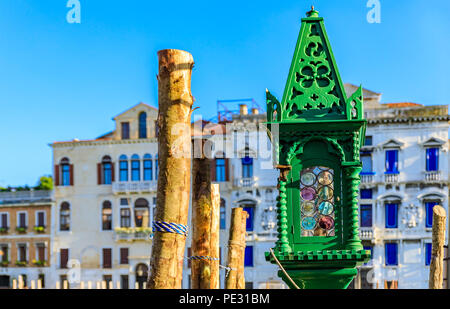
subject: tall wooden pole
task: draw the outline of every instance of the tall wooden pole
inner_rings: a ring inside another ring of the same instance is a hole
[[[228,262],[229,272],[226,278],[226,289],[245,289],[244,264],[246,242],[245,238],[246,234],[246,222],[248,215],[242,208],[234,208],[232,211],[231,223],[229,236],[228,251]]]
[[[444,208],[438,205],[433,207],[433,215],[432,238],[432,246],[431,259],[429,281],[429,289],[442,289],[443,279],[443,268],[444,248],[445,240],[446,218],[446,213]]]
[[[219,260],[219,242],[218,244],[220,205],[220,195],[218,185],[211,185],[210,159],[203,157],[194,159],[193,164],[193,187],[192,192],[193,196],[192,205],[192,254],[193,258],[191,262],[191,287],[194,289],[218,289]]]
[[[158,144],[159,166],[156,214],[154,221],[161,222],[187,225],[190,194],[191,152],[191,129],[190,125],[193,100],[191,92],[191,76],[194,63],[192,55],[185,51],[169,49],[158,51],[159,64],[158,87],[159,106],[158,123],[159,135]],[[155,232],[153,242],[150,266],[150,274],[147,287],[151,289],[181,289],[182,271],[186,237],[182,234],[163,232]]]

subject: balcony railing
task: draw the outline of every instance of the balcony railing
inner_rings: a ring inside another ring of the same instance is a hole
[[[370,240],[374,238],[374,232],[372,227],[361,227],[360,230],[360,239],[363,240]]]
[[[39,202],[51,202],[52,198],[52,191],[41,190],[43,191],[26,191],[4,192],[0,192],[0,204],[12,204],[16,203]]]
[[[398,183],[399,178],[399,174],[397,173],[391,173],[383,175],[385,176],[385,183]]]
[[[426,171],[424,175],[425,177],[425,181],[428,182],[437,182],[441,181],[441,172],[439,171]]]
[[[129,227],[131,228],[116,228],[114,231],[114,237],[116,241],[151,241],[153,236],[153,234],[152,229],[148,227],[147,228],[143,228],[137,227],[138,228],[133,228]]]
[[[375,173],[363,173],[365,174],[360,174],[361,183],[364,184],[369,184],[374,182],[375,178]]]
[[[234,184],[236,187],[240,187],[249,188],[256,186],[258,178],[256,177],[253,177],[249,178],[235,178],[234,180]]]
[[[137,193],[156,192],[157,188],[157,181],[139,181],[135,182],[114,182],[112,188],[114,194]]]

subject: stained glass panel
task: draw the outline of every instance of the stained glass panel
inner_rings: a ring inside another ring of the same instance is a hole
[[[335,217],[334,186],[334,170],[326,167],[319,166],[307,168],[303,170],[300,175],[300,196],[301,236],[335,236]]]

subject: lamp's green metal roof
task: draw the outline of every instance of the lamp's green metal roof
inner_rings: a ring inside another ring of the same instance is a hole
[[[301,28],[285,89],[281,103],[267,90],[268,122],[293,122],[344,120],[363,120],[362,87],[359,87],[351,97],[347,97],[325,29],[323,20],[313,6],[311,11],[307,12],[307,17],[302,19]]]

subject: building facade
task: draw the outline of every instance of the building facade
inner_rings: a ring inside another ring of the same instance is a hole
[[[52,144],[55,182],[54,233],[54,242],[52,251],[53,281],[55,285],[77,288],[90,281],[95,289],[97,282],[105,282],[108,288],[112,282],[114,287],[127,288],[144,288],[148,273],[151,247],[151,220],[156,202],[157,177],[158,173],[157,134],[156,126],[157,110],[147,104],[141,103],[114,118],[116,127],[114,131],[94,140],[80,141],[56,142]]]
[[[359,201],[360,207],[360,236],[366,249],[372,251],[372,260],[360,267],[358,275],[351,284],[352,288],[374,289],[403,288],[427,288],[431,255],[432,206],[439,204],[448,211],[448,160],[448,139],[449,119],[447,106],[426,106],[410,103],[381,104],[381,94],[364,89],[365,117],[368,121],[365,145],[361,150],[362,169]],[[278,268],[264,261],[264,252],[268,252],[276,240],[276,197],[278,193],[276,186],[278,175],[264,151],[272,147],[265,133],[258,135],[259,126],[267,117],[254,109],[249,114],[246,106],[241,106],[240,112],[233,115],[232,120],[221,127],[214,124],[205,125],[203,135],[211,135],[212,130],[217,132],[209,140],[214,140],[212,154],[214,161],[211,173],[215,181],[219,183],[222,201],[221,216],[221,264],[226,266],[228,233],[232,207],[242,207],[250,214],[247,223],[247,244],[245,260],[245,276],[248,288],[285,288],[284,284],[277,276]],[[188,259],[189,249],[186,256],[186,270],[183,287],[188,289],[190,272]],[[351,94],[358,88],[354,85],[345,84],[346,91]],[[221,271],[221,287],[223,287],[226,270]]]
[[[52,209],[54,235],[51,252],[52,281],[61,285],[68,280],[71,288],[81,287],[79,282],[118,282],[122,288],[137,286],[142,289],[148,273],[151,247],[151,225],[156,198],[158,168],[156,119],[157,110],[145,104],[140,104],[114,118],[116,127],[114,131],[95,140],[52,143],[55,186],[54,195],[55,205]],[[352,284],[352,288],[427,288],[431,248],[432,208],[438,203],[448,211],[448,135],[448,106],[425,106],[409,103],[381,104],[381,94],[364,89],[365,117],[368,121],[365,146],[361,150],[362,171],[360,193],[360,236],[366,249],[372,251],[372,260],[359,268],[359,274]],[[227,122],[215,123],[201,122],[199,130],[212,141],[211,154],[213,160],[211,171],[213,182],[220,184],[221,201],[220,228],[220,265],[226,266],[228,238],[232,208],[241,207],[248,211],[245,264],[246,288],[285,288],[285,284],[277,277],[278,267],[266,262],[264,256],[277,240],[276,207],[278,172],[274,169],[271,154],[272,146],[262,125],[267,116],[243,105]],[[190,288],[190,273],[191,239],[188,235],[182,288]],[[227,270],[222,267],[220,281],[223,289]],[[357,86],[345,84],[349,93],[353,93]]]
[[[361,159],[363,166],[360,190],[360,236],[366,249],[372,251],[372,260],[360,268],[359,276],[354,280],[354,288],[375,288],[424,289],[428,288],[429,267],[431,258],[432,222],[432,210],[434,205],[442,205],[448,213],[448,177],[449,173],[448,138],[449,123],[448,106],[427,106],[411,103],[380,104],[381,94],[364,89],[365,117],[368,121],[365,145],[361,150]],[[347,83],[346,88],[350,94],[357,87]]]
[[[51,191],[23,191],[19,192],[0,192],[0,288],[12,288],[14,280],[17,287],[31,287],[32,280],[37,288],[39,280],[39,287],[47,287],[51,273],[50,269],[51,265],[52,223],[52,213],[53,205]]]

